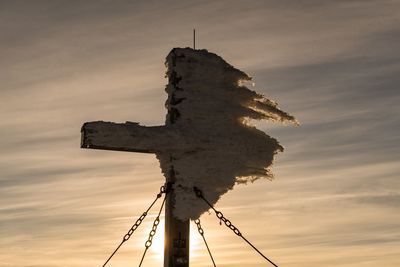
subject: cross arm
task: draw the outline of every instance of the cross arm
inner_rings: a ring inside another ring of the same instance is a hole
[[[106,150],[125,151],[148,153],[155,153],[159,151],[166,150],[172,145],[177,138],[177,134],[172,131],[165,126],[154,126],[150,127],[142,126],[137,123],[130,122],[122,123],[118,123],[99,121],[95,121],[93,122],[88,122],[83,124],[81,131],[81,148],[85,148]]]

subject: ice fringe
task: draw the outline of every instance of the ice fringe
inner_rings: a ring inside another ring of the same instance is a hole
[[[236,183],[244,183],[262,178],[272,179],[272,175],[268,168],[272,165],[274,155],[284,149],[275,139],[245,122],[250,119],[297,123],[294,117],[279,109],[276,103],[244,86],[242,82],[252,80],[248,75],[230,65],[217,55],[204,50],[195,50],[188,48],[175,48],[168,54],[166,62],[169,82],[165,89],[168,94],[166,105],[168,112],[165,125],[148,127],[131,122],[117,123],[98,121],[85,123],[82,128],[82,138],[81,147],[85,148],[154,153],[159,160],[162,171],[167,180],[174,178],[175,202],[174,215],[180,219],[196,219],[204,212],[208,210],[208,206],[197,199],[193,191],[194,186],[199,188],[211,204],[215,204],[222,195],[233,188]]]
[[[204,50],[194,50],[190,48],[174,48],[167,57],[166,63],[169,82],[165,89],[168,94],[166,105],[168,112],[165,126],[180,136],[172,148],[168,146],[165,150],[158,149],[157,156],[160,162],[161,169],[166,177],[170,176],[172,167],[175,174],[175,216],[180,219],[196,219],[209,208],[199,201],[192,192],[194,186],[202,190],[205,196],[214,205],[222,195],[233,188],[236,183],[244,183],[261,178],[272,178],[269,168],[272,164],[274,155],[283,149],[276,139],[245,123],[247,119],[264,120],[269,120],[281,122],[297,123],[296,119],[292,116],[278,108],[276,103],[244,86],[242,82],[252,80],[247,74],[233,67],[217,55]]]

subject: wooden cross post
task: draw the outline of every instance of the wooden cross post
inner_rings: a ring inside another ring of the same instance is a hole
[[[277,104],[243,85],[243,81],[250,81],[251,77],[229,64],[217,55],[204,50],[195,50],[195,38],[192,48],[173,48],[167,57],[166,63],[169,82],[166,87],[168,98],[165,105],[168,111],[165,125],[146,127],[133,122],[117,123],[98,121],[85,123],[82,128],[81,148],[85,148],[146,153],[154,153],[159,160],[161,169],[168,183],[172,183],[172,189],[167,196],[165,212],[165,234],[164,267],[189,267],[189,218],[196,219],[212,205],[216,203],[221,195],[232,189],[236,182],[253,181],[254,177],[271,178],[268,168],[272,163],[274,155],[284,149],[277,140],[254,127],[245,126],[246,119],[267,120],[297,123],[295,118],[277,107]],[[207,195],[208,205],[199,202],[193,191],[194,187],[201,189]]]
[[[168,110],[166,126],[145,127],[133,122],[119,123],[106,122],[102,121],[88,122],[82,126],[81,135],[81,148],[134,152],[145,153],[153,153],[158,154],[163,152],[165,157],[166,151],[173,151],[175,146],[182,141],[171,128],[177,119],[176,110],[172,108]],[[167,196],[165,207],[165,232],[164,255],[164,267],[189,267],[189,250],[190,220],[179,220],[173,214],[175,197],[173,189]],[[169,174],[166,182],[175,183],[175,172],[173,166],[173,157],[170,155],[170,167]],[[170,82],[177,78],[172,74],[169,76]],[[171,98],[167,101],[177,101]]]
[[[147,127],[141,126],[135,123],[127,122],[123,124],[112,123],[110,122],[96,121],[98,122],[90,122],[83,125],[81,133],[81,147],[83,148],[107,150],[136,152],[145,153],[157,153],[157,145],[173,145],[174,142],[177,142],[173,136],[168,136],[167,131],[162,131],[162,126],[152,127]],[[164,267],[189,267],[189,241],[190,227],[189,220],[181,221],[173,216],[174,204],[174,191],[172,190],[167,196],[165,207],[165,232],[164,255]],[[175,176],[173,168],[171,166],[168,182],[174,183]],[[144,140],[150,138],[154,140],[152,146],[144,145]],[[160,134],[165,136],[162,138]]]

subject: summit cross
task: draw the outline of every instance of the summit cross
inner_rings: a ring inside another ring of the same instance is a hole
[[[295,118],[277,107],[277,103],[246,87],[244,83],[251,80],[250,76],[229,64],[221,57],[208,51],[189,48],[174,48],[168,55],[166,61],[168,83],[165,90],[169,96],[164,106],[168,109],[165,125],[146,127],[134,122],[118,123],[98,121],[84,123],[81,132],[81,148],[148,153],[156,154],[167,183],[172,185],[166,199],[165,215],[164,267],[189,267],[189,221],[198,219],[202,213],[211,208],[199,200],[194,193],[193,188],[201,189],[211,205],[215,204],[221,196],[233,188],[236,183],[244,183],[261,178],[271,179],[270,167],[275,154],[284,150],[277,140],[247,123],[250,119],[297,123]]]
[[[130,122],[122,123],[116,123],[99,121],[84,123],[81,130],[81,148],[120,151],[144,153],[154,153],[161,152],[159,148],[168,148],[172,149],[179,141],[175,134],[169,133],[168,127],[162,126],[149,127],[141,126],[137,123]],[[189,267],[189,251],[190,223],[189,219],[180,220],[173,215],[175,196],[174,189],[166,195],[165,210],[164,267]],[[176,111],[169,109],[167,116],[167,125],[176,123]],[[169,174],[166,179],[166,183],[175,183],[175,172],[172,164],[169,170]]]

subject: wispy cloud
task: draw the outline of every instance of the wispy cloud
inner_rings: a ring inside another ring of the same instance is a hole
[[[238,186],[216,205],[263,251],[283,266],[343,266],[348,267],[399,266],[400,241],[399,208],[399,105],[399,3],[395,1],[211,1],[202,2],[118,1],[36,1],[32,2],[2,1],[0,5],[0,170],[0,266],[99,266],[133,222],[131,218],[139,215],[164,181],[154,155],[97,151],[80,151],[80,124],[89,120],[138,121],[148,125],[163,124],[165,117],[164,58],[173,46],[191,46],[191,29],[197,27],[197,46],[221,54],[228,62],[254,76],[257,90],[278,101],[281,107],[297,117],[302,125],[296,129],[267,124],[258,125],[286,146],[286,152],[279,155],[274,167],[275,181]],[[211,215],[202,216],[203,224],[218,265],[241,266],[264,266],[264,262]],[[150,224],[145,225],[115,260],[116,267],[138,262]],[[196,246],[192,261],[197,266],[207,265],[209,261],[198,238],[193,241]],[[148,266],[159,266],[161,261],[152,253]]]

